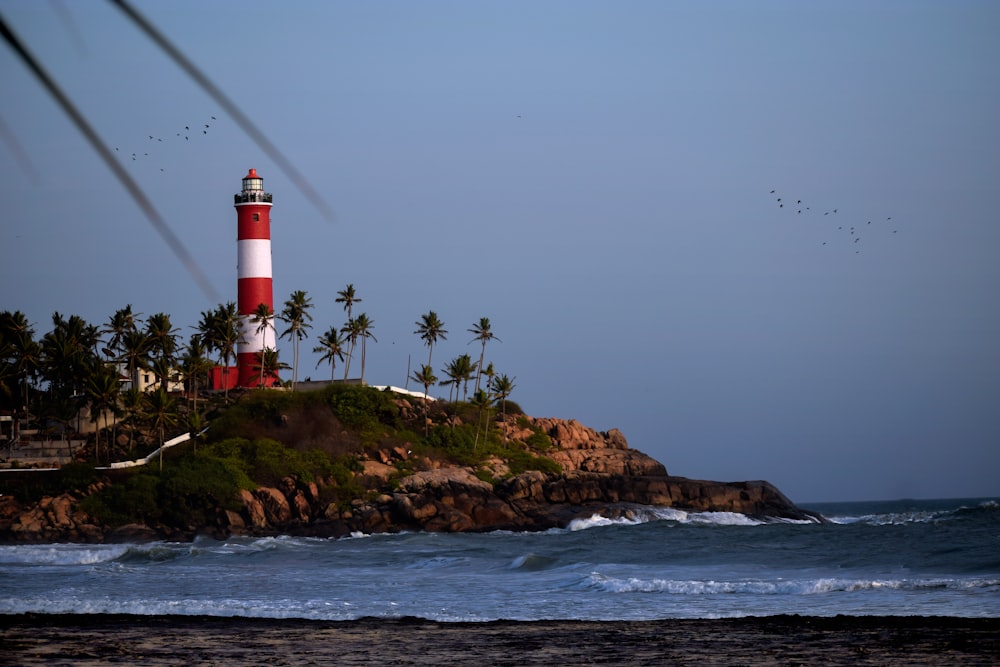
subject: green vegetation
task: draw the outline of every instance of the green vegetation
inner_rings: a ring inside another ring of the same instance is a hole
[[[501,460],[513,476],[527,470],[558,471],[558,466],[544,455],[553,445],[545,433],[535,432],[524,442],[508,441],[496,422],[523,412],[510,398],[515,379],[484,366],[487,343],[498,340],[487,317],[467,330],[479,344],[478,360],[462,353],[443,368],[453,401],[428,401],[429,388],[439,382],[431,363],[434,346],[447,339],[447,328],[434,310],[422,315],[414,332],[428,348],[428,363],[413,371],[411,379],[423,387],[424,399],[379,391],[364,385],[366,342],[376,342],[373,320],[364,313],[354,316],[351,308],[362,301],[350,284],[336,298],[347,313],[347,326],[329,328],[316,348],[335,377],[337,360],[344,361],[344,379],[359,347],[362,384],[339,383],[307,393],[269,390],[205,392],[216,364],[228,370],[241,338],[240,316],[233,302],[202,312],[196,331],[185,346],[168,313],[156,313],[144,319],[129,305],[115,312],[102,328],[74,316],[52,315],[52,329],[36,340],[34,327],[22,312],[0,311],[0,412],[52,439],[80,436],[82,418],[92,423],[94,432],[74,455],[77,460],[57,471],[0,476],[0,492],[27,502],[68,491],[87,496],[82,509],[109,525],[139,522],[185,530],[209,524],[225,510],[240,508],[240,491],[279,485],[290,477],[300,483],[316,483],[323,500],[343,504],[381,490],[363,488],[359,474],[364,460],[395,460],[399,478],[427,464],[474,467],[484,480],[493,477]],[[294,343],[293,388],[298,376],[298,343],[308,335],[312,299],[303,291],[295,291],[278,314],[262,303],[249,320],[258,332],[274,330],[277,319],[288,325],[280,335]],[[145,457],[170,438],[190,430],[197,438],[161,453],[157,465],[116,470],[96,469],[109,462]],[[267,349],[257,359],[260,384],[285,367],[274,349]]]
[[[338,384],[313,392],[255,391],[246,393],[231,405],[214,407],[210,428],[195,450],[193,442],[168,450],[161,472],[156,466],[115,471],[114,481],[84,499],[80,508],[111,527],[137,522],[184,531],[211,524],[223,511],[240,509],[239,492],[263,486],[280,486],[286,478],[318,483],[323,502],[347,507],[351,501],[379,490],[363,488],[357,473],[361,470],[360,461],[379,449],[405,448],[410,456],[398,462],[398,478],[414,472],[419,461],[429,460],[472,467],[483,480],[495,482],[489,462],[503,460],[512,476],[533,469],[556,474],[560,466],[543,455],[553,446],[548,436],[536,430],[525,442],[504,441],[490,419],[484,429],[479,418],[482,407],[463,402],[431,402],[427,415],[432,423],[425,436],[420,432],[425,410],[422,399],[400,396],[365,386]],[[57,475],[47,475],[27,495],[24,487],[5,489],[21,497],[53,495],[64,490],[83,490],[98,481],[108,481],[105,473],[86,463],[67,464]],[[336,446],[311,446],[303,436],[305,426],[320,424],[326,434],[337,432]]]

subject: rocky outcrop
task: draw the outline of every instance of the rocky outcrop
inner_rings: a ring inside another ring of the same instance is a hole
[[[565,526],[577,518],[594,516],[636,516],[653,508],[666,507],[692,512],[719,511],[739,513],[765,519],[824,520],[818,515],[799,509],[768,481],[726,483],[669,476],[663,464],[629,447],[620,431],[597,432],[575,421],[520,417],[503,423],[504,436],[524,443],[543,433],[550,443],[545,455],[562,465],[562,473],[525,472],[511,477],[505,462],[495,459],[479,470],[466,467],[447,467],[428,460],[408,461],[408,450],[398,447],[376,453],[373,459],[364,461],[357,476],[368,492],[346,504],[324,502],[324,488],[337,486],[333,479],[306,481],[287,476],[276,486],[240,492],[241,510],[219,508],[209,525],[189,527],[182,531],[155,526],[132,525],[111,529],[99,525],[78,508],[81,497],[101,490],[99,483],[78,496],[67,493],[25,507],[9,496],[0,498],[0,541],[64,541],[85,542],[191,538],[200,532],[217,536],[286,534],[323,536],[424,530],[450,532],[505,530],[541,530]],[[419,471],[400,478],[396,464],[404,461]]]
[[[566,469],[627,476],[666,475],[667,471],[663,464],[637,450],[629,449],[625,436],[617,429],[604,432],[598,432],[574,420],[522,417],[503,424],[507,439],[526,441],[535,433],[543,433],[551,439],[554,449],[544,454]]]

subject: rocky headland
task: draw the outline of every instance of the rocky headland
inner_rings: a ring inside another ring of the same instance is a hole
[[[298,535],[338,537],[356,533],[378,533],[423,530],[449,532],[508,530],[533,531],[566,526],[575,519],[593,516],[639,518],[653,508],[670,508],[691,512],[732,512],[770,520],[824,521],[820,515],[798,508],[768,481],[719,482],[670,476],[662,463],[629,446],[621,431],[598,432],[574,420],[521,417],[500,422],[504,438],[519,440],[540,432],[550,437],[553,446],[545,455],[561,466],[561,472],[528,471],[511,476],[507,462],[496,458],[477,468],[447,464],[426,458],[417,458],[404,446],[377,449],[364,458],[355,474],[365,492],[349,502],[326,502],[325,486],[336,483],[331,479],[302,480],[290,475],[275,485],[240,491],[240,509],[217,508],[206,524],[170,528],[161,525],[133,524],[114,527],[101,524],[81,509],[82,498],[100,491],[111,482],[102,478],[82,490],[44,497],[33,503],[22,503],[12,496],[0,497],[0,542],[115,542],[163,539],[187,540],[203,534],[223,538],[233,535]],[[399,463],[415,471],[400,478]]]

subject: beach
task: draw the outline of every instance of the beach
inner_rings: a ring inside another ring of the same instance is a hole
[[[1000,619],[909,616],[787,616],[641,621],[560,621],[445,623],[411,618],[338,621],[191,616],[147,616],[100,614],[17,614],[0,616],[0,662],[21,666],[69,664],[83,666],[113,663],[159,666],[219,664],[238,665],[477,665],[716,665],[993,665],[1000,661]]]

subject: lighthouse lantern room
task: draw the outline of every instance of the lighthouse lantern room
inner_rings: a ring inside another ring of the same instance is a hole
[[[276,349],[274,322],[259,332],[259,325],[251,321],[251,317],[261,304],[267,305],[272,315],[274,311],[271,258],[270,225],[269,215],[272,204],[272,195],[263,191],[263,180],[252,167],[242,181],[242,192],[235,195],[238,230],[238,311],[240,316],[241,338],[237,351],[238,381],[240,387],[255,387],[261,384],[261,353],[266,349]],[[263,376],[265,385],[277,384],[280,380],[275,374]]]

